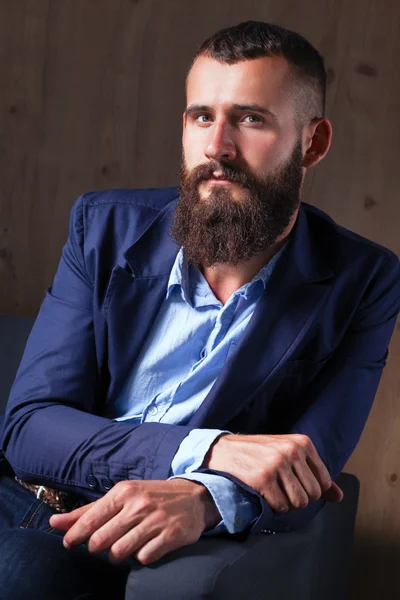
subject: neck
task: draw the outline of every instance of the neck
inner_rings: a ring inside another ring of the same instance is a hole
[[[286,241],[295,223],[297,216],[297,211],[291,221],[288,227],[283,233],[269,249],[262,253],[254,256],[248,260],[234,266],[229,264],[220,264],[210,267],[201,267],[202,272],[214,294],[219,301],[225,304],[232,294],[241,287],[252,280],[262,267],[266,265],[281,248]]]

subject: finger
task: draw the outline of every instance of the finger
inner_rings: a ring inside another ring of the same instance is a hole
[[[308,501],[315,501],[321,498],[322,490],[320,485],[317,479],[312,471],[306,461],[299,460],[294,463],[293,467],[293,471],[301,484],[307,495]]]
[[[159,534],[159,528],[156,530],[150,527],[148,523],[144,525],[143,522],[132,528],[124,535],[114,543],[111,546],[108,555],[110,562],[114,563],[118,563],[137,552],[148,542]]]
[[[279,477],[283,491],[288,499],[290,504],[290,508],[294,508],[297,509],[306,507],[309,503],[309,499],[307,494],[298,478],[291,468],[280,469],[279,473]]]
[[[321,488],[322,492],[330,488],[332,481],[328,470],[323,462],[319,456],[313,444],[311,444],[309,448],[307,453],[306,462],[316,478]]]
[[[323,499],[329,502],[337,503],[342,501],[344,496],[343,490],[334,482],[332,482],[332,484],[330,488],[324,492],[323,491],[322,497]]]
[[[163,531],[161,534],[153,538],[138,551],[134,553],[134,555],[138,561],[145,565],[153,563],[164,557],[168,553],[179,548],[189,545],[187,542],[185,544],[181,539],[173,538],[168,539]]]
[[[128,515],[127,511],[122,510],[93,533],[89,539],[87,545],[89,552],[95,553],[100,552],[110,547],[119,540],[131,531],[135,532],[139,523],[144,520],[142,515],[138,515],[135,517]],[[140,529],[139,532],[132,533],[132,539],[136,535],[137,538],[141,531]]]
[[[103,498],[92,505],[89,510],[82,515],[78,519],[67,532],[64,537],[64,546],[69,547],[73,545],[78,545],[84,543],[96,531],[120,511],[121,508],[104,496]]]
[[[284,513],[288,512],[290,508],[290,504],[288,498],[284,492],[281,488],[277,480],[275,480],[265,485],[261,492],[264,498],[272,509],[276,512],[280,513]]]
[[[58,529],[67,531],[81,516],[91,508],[91,504],[88,504],[72,511],[68,513],[61,513],[55,514],[50,517],[49,523],[52,528]]]

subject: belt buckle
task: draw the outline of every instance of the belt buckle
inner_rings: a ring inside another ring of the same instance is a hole
[[[36,498],[41,500],[44,493],[46,490],[45,486],[40,486],[38,490],[37,489]]]

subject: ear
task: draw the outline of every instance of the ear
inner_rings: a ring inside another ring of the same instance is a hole
[[[308,168],[312,167],[325,157],[330,147],[332,135],[332,126],[329,120],[325,118],[320,118],[318,119],[314,119],[309,125],[304,128],[303,135],[303,148],[305,152],[303,159],[303,167]]]

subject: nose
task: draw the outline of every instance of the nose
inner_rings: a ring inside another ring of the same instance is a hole
[[[210,129],[210,137],[206,148],[205,155],[210,159],[219,160],[223,159],[228,160],[234,160],[236,157],[236,147],[230,133],[230,128],[228,124],[224,123],[216,124]]]

